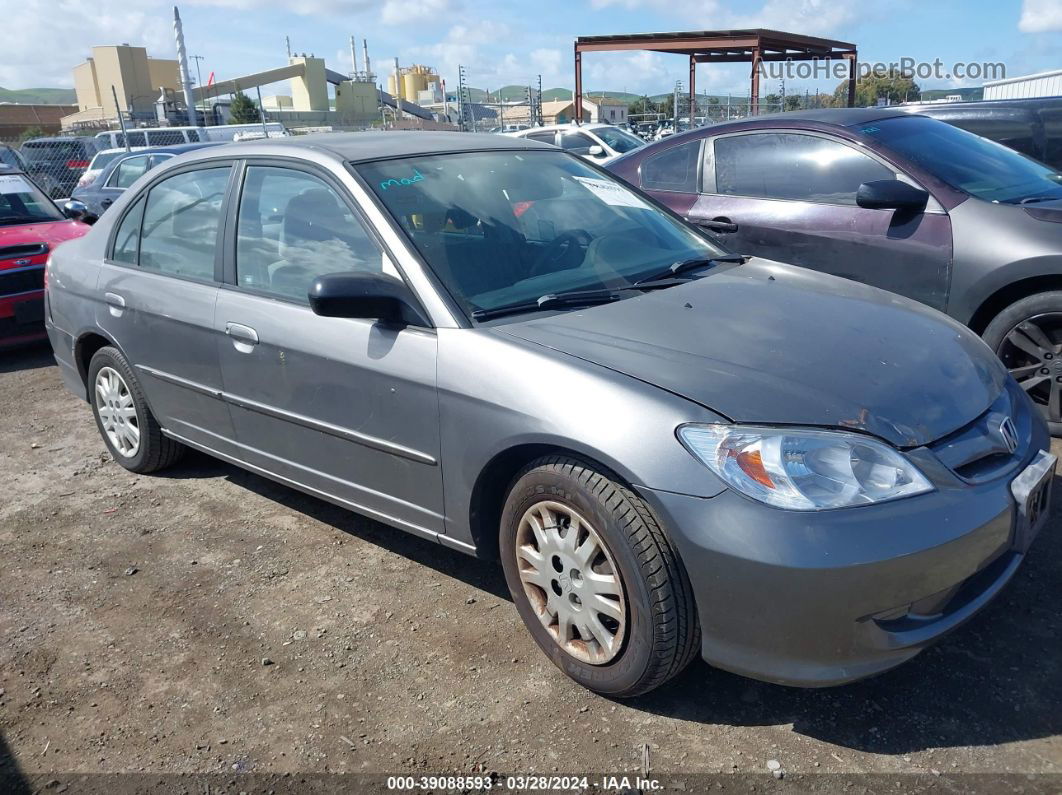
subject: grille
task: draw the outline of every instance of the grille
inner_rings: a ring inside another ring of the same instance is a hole
[[[31,291],[44,289],[44,265],[38,265],[7,271],[0,271],[0,296],[7,296]]]
[[[1011,392],[1021,388],[1009,383],[1000,397],[977,419],[933,444],[931,448],[940,460],[961,478],[970,482],[981,482],[997,477],[1014,468],[1022,461],[1027,449],[1032,430],[1032,416],[1025,397]],[[1017,434],[1018,445],[1016,450],[1010,450],[999,427],[1008,416],[1012,421]]]
[[[23,244],[4,246],[0,246],[0,260],[20,258],[21,257],[32,257],[44,254],[48,251],[48,246],[44,243],[34,243],[30,244]]]

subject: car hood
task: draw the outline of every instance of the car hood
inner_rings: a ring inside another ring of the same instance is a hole
[[[896,295],[839,278],[763,260],[753,260],[745,265],[725,267],[690,283],[591,308],[495,327],[497,331],[609,368],[684,397],[738,422],[838,427],[869,432],[900,447],[922,446],[955,430],[982,414],[1000,393],[1007,377],[1004,367],[975,334],[940,313]]]
[[[70,239],[80,237],[87,233],[91,227],[80,222],[71,220],[58,220],[47,222],[4,226],[0,225],[0,247],[29,243],[46,242],[51,247]]]

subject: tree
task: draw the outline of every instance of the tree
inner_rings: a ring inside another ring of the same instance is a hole
[[[252,100],[243,92],[235,94],[229,108],[229,113],[231,122],[237,124],[252,123],[260,121],[259,110]]]
[[[44,137],[48,134],[43,129],[38,126],[32,126],[25,129],[20,135],[19,139],[23,142],[35,138]]]
[[[880,98],[887,99],[890,104],[919,99],[921,90],[912,77],[905,75],[898,70],[892,69],[887,74],[879,75],[869,74],[857,79],[855,105],[859,107],[875,106]],[[844,80],[835,89],[833,97],[833,106],[842,107],[847,105],[848,80]]]
[[[802,103],[802,96],[795,94],[790,94],[785,96],[783,111],[793,111],[799,109]]]

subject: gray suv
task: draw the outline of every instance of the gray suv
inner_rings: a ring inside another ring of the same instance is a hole
[[[86,235],[57,249],[49,263],[46,323],[62,377],[73,393],[88,401],[105,444],[117,463],[140,474],[170,466],[190,447],[451,548],[500,561],[518,613],[542,651],[571,678],[600,693],[629,697],[663,684],[698,654],[714,665],[770,681],[809,686],[841,683],[892,668],[976,614],[1015,576],[1046,516],[1055,461],[1044,422],[996,357],[971,331],[930,308],[869,286],[777,263],[736,257],[659,205],[580,158],[543,144],[502,136],[390,131],[243,143],[181,155],[140,177]]]

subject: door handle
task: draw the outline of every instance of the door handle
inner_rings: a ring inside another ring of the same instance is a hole
[[[122,316],[125,310],[126,304],[124,297],[116,293],[110,292],[105,292],[104,297],[107,304],[110,315],[117,318]]]
[[[698,226],[712,231],[719,232],[730,233],[738,231],[738,225],[732,222],[729,218],[723,217],[719,217],[709,220],[702,220],[696,222]]]
[[[238,348],[240,344],[251,345],[256,345],[260,342],[256,330],[248,326],[236,323],[230,322],[226,324],[225,333],[232,338]]]

